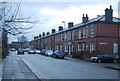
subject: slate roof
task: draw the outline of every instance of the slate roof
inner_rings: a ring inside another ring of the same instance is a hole
[[[88,22],[84,23],[75,24],[74,26],[70,28],[66,28],[60,31],[56,31],[56,33],[52,33],[49,35],[42,37],[40,38],[45,38],[50,36],[53,35],[64,32],[77,28],[82,27],[91,23],[98,22],[105,22],[105,15],[100,15],[102,16],[97,16],[97,17],[89,20]],[[113,22],[111,23],[120,23],[120,18],[117,18],[113,17]],[[40,39],[39,37],[38,39]],[[36,40],[37,40],[37,39],[36,38]]]

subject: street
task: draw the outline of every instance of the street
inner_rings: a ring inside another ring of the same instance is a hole
[[[72,61],[68,59],[64,58],[66,59],[56,59],[49,57],[44,56],[37,54],[27,54],[23,55],[19,55],[20,58],[28,63],[30,63],[39,73],[40,74],[46,79],[118,79],[118,71],[116,70],[105,68],[98,66],[98,64],[96,63],[81,61]]]

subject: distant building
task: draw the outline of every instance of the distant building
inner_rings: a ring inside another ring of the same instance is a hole
[[[120,19],[118,18],[113,17],[113,13],[112,6],[110,6],[109,10],[107,7],[105,10],[105,15],[99,15],[95,18],[89,20],[89,18],[87,14],[85,16],[83,13],[82,21],[83,22],[75,25],[74,26],[73,22],[68,23],[68,27],[67,29],[63,29],[63,27],[59,27],[59,31],[56,32],[55,29],[52,29],[52,33],[45,36],[35,37],[34,40],[30,41],[30,45],[33,46],[35,47],[33,48],[45,49],[58,50],[66,52],[68,52],[70,55],[72,51],[76,51],[85,50],[89,52],[90,52],[91,55],[89,56],[94,56],[93,53],[94,52],[96,52],[96,54],[110,53],[114,53],[118,54],[118,52],[120,49],[119,44],[120,46]]]
[[[23,34],[19,39],[18,37],[18,42],[28,42],[27,36],[26,38]]]
[[[11,46],[17,49],[29,48],[29,43],[27,37],[26,38],[23,34],[18,40],[18,42],[13,42],[12,41]]]

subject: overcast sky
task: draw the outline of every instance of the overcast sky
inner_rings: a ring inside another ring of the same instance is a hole
[[[97,15],[104,15],[105,12],[104,11],[105,9],[110,7],[111,4],[112,6],[113,12],[113,16],[116,17],[118,17],[118,0],[102,0],[100,2],[94,1],[93,0],[88,2],[86,1],[80,1],[76,2],[72,1],[68,2],[69,1],[63,2],[54,1],[48,2],[49,1],[43,2],[44,1],[28,2],[23,2],[21,6],[21,12],[20,10],[21,15],[25,17],[33,15],[32,19],[34,20],[38,20],[41,22],[37,24],[33,27],[33,28],[27,31],[29,33],[23,34],[30,40],[32,40],[34,36],[36,36],[42,33],[43,32],[51,32],[51,29],[56,29],[57,32],[59,26],[64,26],[64,23],[63,25],[62,21],[66,21],[65,22],[65,27],[67,27],[68,22],[73,22],[75,24],[81,23],[82,21],[82,15],[84,14],[88,14],[89,19],[91,19],[97,17]],[[9,36],[9,40],[12,41],[17,41],[17,37],[13,36]],[[24,26],[28,26],[28,24],[24,24]]]

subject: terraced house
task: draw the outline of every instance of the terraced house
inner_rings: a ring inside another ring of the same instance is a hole
[[[87,14],[83,15],[82,19],[82,23],[76,24],[74,25],[73,21],[68,23],[68,28],[64,29],[63,28],[62,26],[59,26],[59,31],[57,31],[54,29],[52,29],[52,33],[47,32],[46,36],[45,33],[38,35],[40,36],[34,37],[34,40],[30,41],[31,47],[37,48],[40,49],[50,49],[55,51],[56,50],[65,51],[63,52],[68,52],[68,54],[71,54],[72,51],[86,50],[87,51],[92,52],[94,51],[98,53],[96,54],[111,53],[118,53],[118,45],[120,44],[119,39],[120,41],[120,19],[118,18],[113,17],[113,13],[112,6],[110,6],[109,10],[107,7],[105,10],[105,15],[99,15],[95,18],[89,20],[89,18]],[[120,50],[120,47],[119,48]]]

